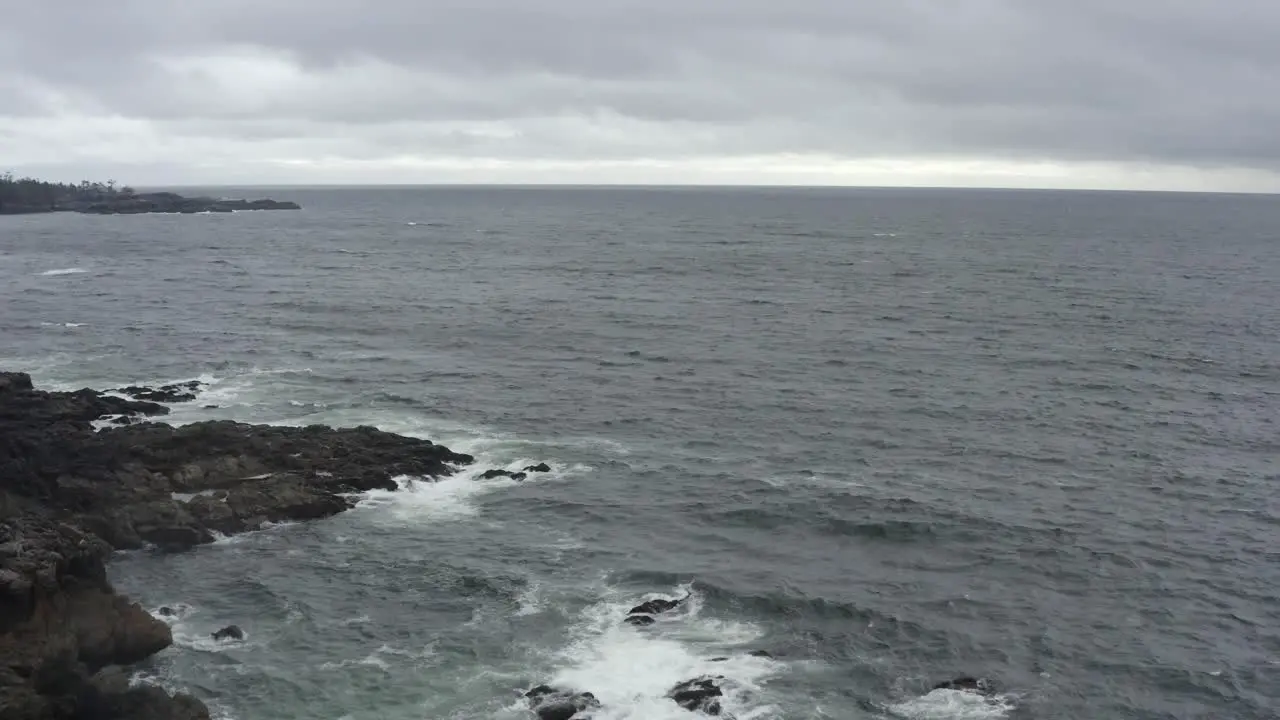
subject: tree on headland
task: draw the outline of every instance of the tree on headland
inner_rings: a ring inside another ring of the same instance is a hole
[[[132,195],[132,188],[116,189],[116,181],[110,180],[106,184],[81,180],[80,184],[55,183],[47,182],[28,177],[17,178],[12,172],[5,172],[0,175],[0,214],[34,213],[54,211],[69,203],[95,202],[109,200],[124,192]]]

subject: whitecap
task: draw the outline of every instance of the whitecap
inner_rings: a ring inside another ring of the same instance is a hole
[[[502,451],[510,449],[509,441],[501,438],[473,436],[467,439],[449,438],[442,440],[435,438],[454,451],[473,455],[476,459],[472,464],[457,469],[454,475],[436,479],[401,476],[392,479],[397,483],[397,490],[376,489],[354,495],[357,499],[356,509],[378,509],[377,522],[412,523],[425,519],[459,519],[479,514],[478,500],[489,494],[525,484],[562,480],[593,471],[590,465],[547,462],[550,472],[528,472],[522,482],[504,476],[481,480],[482,474],[491,469],[500,469],[515,473],[540,462],[533,457],[521,456],[502,461]],[[409,418],[408,422],[380,424],[382,429],[411,437],[431,439],[429,434],[421,432],[421,422]]]
[[[88,273],[87,269],[76,267],[70,268],[52,269],[37,273],[41,276],[58,276],[74,274],[79,274]]]
[[[615,597],[587,609],[582,622],[571,632],[576,639],[556,655],[560,668],[548,681],[550,685],[592,692],[603,706],[592,715],[598,720],[686,720],[691,716],[666,696],[678,683],[704,676],[723,676],[724,709],[741,720],[769,717],[776,709],[762,701],[762,681],[778,671],[779,661],[755,657],[733,649],[759,637],[762,632],[754,625],[703,617],[701,598],[696,592],[678,610],[662,615],[658,624],[639,629],[622,622],[628,610],[643,599],[614,592]],[[690,590],[679,587],[668,598],[680,597]]]
[[[471,501],[473,497],[489,490],[485,485],[476,482],[466,474],[461,474],[435,481],[401,476],[393,478],[399,488],[395,491],[376,489],[361,494],[354,511],[377,509],[376,518],[378,522],[411,523],[426,519],[453,519],[471,516],[477,514],[477,508]]]
[[[1003,717],[1013,708],[1009,698],[1003,696],[987,697],[971,692],[948,689],[938,689],[927,694],[904,702],[891,705],[886,708],[894,715],[911,720],[986,720]]]
[[[543,609],[542,596],[542,588],[540,584],[536,582],[531,582],[516,596],[517,609],[513,615],[520,617],[529,616],[541,613]]]
[[[217,531],[209,531],[214,538],[212,545],[217,546],[228,546],[256,540],[260,541],[264,538],[270,538],[272,531],[289,528],[300,523],[292,521],[275,522],[271,521],[263,521],[257,530],[251,530],[230,535],[224,534]]]

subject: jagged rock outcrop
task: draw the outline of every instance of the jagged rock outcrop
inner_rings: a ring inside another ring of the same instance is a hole
[[[111,548],[102,540],[32,508],[19,515],[0,518],[0,716],[9,720],[79,718],[157,718],[208,719],[208,713],[199,701],[183,696],[173,697],[158,688],[130,689],[127,682],[104,683],[111,667],[137,663],[172,644],[170,627],[115,593],[106,578],[105,563]],[[5,503],[11,514],[13,502]]]
[[[33,390],[28,376],[0,373],[0,475],[8,492],[46,504],[117,549],[135,549],[147,542],[167,548],[181,548],[212,541],[216,533],[231,534],[260,528],[264,523],[321,518],[341,512],[354,504],[349,494],[377,488],[396,489],[396,476],[441,477],[474,459],[431,442],[364,427],[351,428],[258,426],[228,421],[209,421],[177,427],[151,422],[138,422],[94,432],[89,422],[105,416],[146,417],[167,414],[169,408],[153,402],[122,399],[86,390],[67,394]]]
[[[46,392],[35,389],[25,373],[0,373],[0,716],[6,720],[208,720],[208,711],[197,699],[147,686],[130,687],[124,667],[147,658],[172,644],[170,627],[114,592],[107,578],[105,563],[112,549],[139,548],[145,543],[181,550],[225,534],[257,529],[265,522],[321,518],[351,507],[351,493],[377,488],[396,489],[396,476],[441,477],[474,459],[430,442],[363,427],[352,428],[259,426],[226,421],[197,423],[176,428],[147,420],[170,412],[165,405],[104,395],[94,391]],[[136,396],[189,402],[197,387],[124,388]],[[94,431],[93,421],[116,416],[129,417],[131,424]]]
[[[184,382],[162,385],[158,387],[140,386],[129,386],[117,389],[113,391],[130,397],[134,399],[162,403],[188,402],[194,400],[197,392],[203,384],[199,381],[193,380]]]

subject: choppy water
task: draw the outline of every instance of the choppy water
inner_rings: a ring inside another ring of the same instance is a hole
[[[62,388],[203,377],[212,385],[174,421],[219,417],[281,423],[370,424],[439,441],[482,457],[477,469],[549,461],[555,471],[522,484],[460,478],[369,497],[359,509],[327,521],[277,527],[176,556],[124,554],[112,568],[118,585],[150,606],[178,605],[177,645],[145,671],[154,681],[195,690],[226,718],[417,719],[523,718],[517,692],[541,681],[576,685],[606,702],[597,720],[691,718],[662,695],[672,684],[707,671],[728,675],[738,687],[727,706],[741,718],[1273,718],[1280,709],[1280,427],[1280,200],[1265,197],[956,191],[475,189],[270,190],[306,206],[301,213],[111,217],[60,215],[0,218],[0,363]],[[620,625],[621,613],[644,595],[694,592],[688,610],[649,629]],[[1005,691],[995,706],[928,687],[955,674],[991,675]],[[233,621],[249,632],[244,642],[215,645],[207,633]],[[741,656],[756,647],[776,653],[776,661]]]

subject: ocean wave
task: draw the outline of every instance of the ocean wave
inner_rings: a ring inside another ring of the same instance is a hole
[[[724,710],[743,720],[770,716],[775,709],[764,700],[763,681],[778,671],[781,663],[771,659],[734,651],[760,637],[763,631],[755,625],[705,616],[701,597],[688,585],[639,597],[619,588],[612,588],[603,600],[585,609],[576,625],[569,630],[571,642],[553,655],[557,668],[547,682],[554,686],[592,692],[603,706],[592,714],[598,720],[687,720],[691,715],[666,696],[677,683],[704,676],[724,676]],[[628,610],[640,601],[654,597],[677,598],[691,592],[689,601],[664,616],[654,625],[639,629],[622,622]]]
[[[78,267],[51,269],[38,273],[39,276],[49,277],[76,274],[82,274],[90,272],[87,269]]]
[[[971,692],[946,689],[937,689],[925,695],[901,702],[888,705],[886,709],[894,715],[909,720],[988,720],[1007,716],[1014,707],[1011,697],[1000,695],[987,697]]]
[[[207,653],[222,652],[228,649],[245,647],[250,644],[251,634],[244,630],[244,638],[217,640],[213,638],[213,633],[227,625],[202,622],[200,609],[188,603],[179,602],[150,609],[150,614],[168,625],[171,629],[174,645],[181,648]]]
[[[550,472],[528,474],[525,480],[519,481],[507,477],[481,478],[485,471],[492,469],[502,469],[516,473],[535,462],[532,458],[524,457],[499,463],[493,456],[481,453],[474,464],[460,470],[452,476],[433,480],[416,479],[409,476],[400,476],[395,479],[397,490],[377,489],[358,494],[356,510],[377,510],[371,516],[376,523],[409,524],[428,519],[436,520],[459,519],[474,516],[479,513],[478,499],[499,490],[523,485],[557,480],[591,471],[590,466],[549,463]]]

